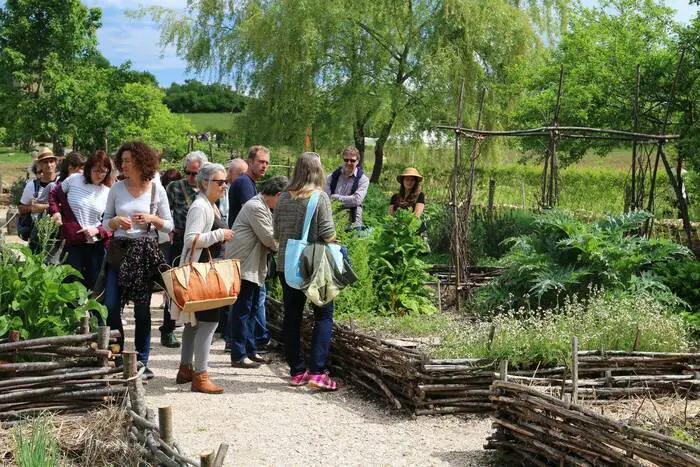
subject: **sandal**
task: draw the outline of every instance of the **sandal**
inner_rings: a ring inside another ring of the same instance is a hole
[[[309,381],[310,375],[307,370],[302,373],[300,373],[291,377],[290,384],[293,386],[301,386],[305,385]]]
[[[320,374],[311,374],[308,381],[308,386],[312,388],[321,390],[326,391],[333,391],[337,390],[337,383],[331,379],[329,375],[325,373]]]

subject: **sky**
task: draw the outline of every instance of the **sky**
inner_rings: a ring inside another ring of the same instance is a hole
[[[99,48],[103,54],[112,64],[117,65],[131,59],[133,69],[149,71],[155,75],[161,86],[166,87],[173,82],[183,83],[185,79],[196,78],[206,82],[207,78],[186,74],[186,63],[176,55],[173,47],[163,50],[159,44],[159,32],[157,26],[149,19],[134,19],[125,16],[125,11],[143,6],[157,5],[182,10],[186,7],[187,0],[82,0],[89,7],[100,7],[103,11],[103,26],[98,32]],[[676,17],[681,22],[686,23],[699,11],[697,6],[690,6],[688,0],[667,0],[667,4],[677,11]],[[583,4],[589,6],[597,4],[597,0],[583,0]],[[0,0],[0,5],[5,2]]]

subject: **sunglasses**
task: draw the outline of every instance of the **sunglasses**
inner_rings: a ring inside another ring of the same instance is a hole
[[[188,176],[194,176],[198,175],[199,172],[196,172],[185,170],[185,174]]]
[[[219,187],[220,187],[227,183],[228,182],[224,179],[225,180],[210,180],[210,182],[217,183]]]
[[[346,158],[345,157],[344,162],[349,163],[357,163],[357,159],[354,159]]]

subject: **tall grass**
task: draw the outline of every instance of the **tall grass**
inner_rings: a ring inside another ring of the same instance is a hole
[[[690,327],[680,315],[667,311],[664,306],[653,298],[643,293],[608,292],[598,291],[585,300],[575,297],[567,298],[562,306],[535,314],[523,309],[513,310],[494,317],[492,321],[481,321],[451,330],[444,338],[440,346],[433,351],[434,356],[446,358],[471,356],[505,358],[516,364],[532,364],[537,362],[564,363],[570,356],[571,337],[577,335],[580,349],[632,350],[637,330],[642,331],[638,350],[663,352],[686,351],[689,345]],[[492,325],[495,330],[492,345],[488,343]]]
[[[51,426],[50,419],[46,416],[41,416],[34,419],[29,423],[18,426],[14,434],[14,438],[16,445],[16,450],[14,454],[16,464],[20,467],[47,467],[58,466],[60,463],[60,453],[59,444],[56,438],[51,431]]]

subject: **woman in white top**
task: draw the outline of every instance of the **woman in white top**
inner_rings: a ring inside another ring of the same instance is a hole
[[[215,202],[226,194],[226,171],[221,164],[204,163],[196,177],[199,193],[191,205],[187,214],[183,249],[180,259],[180,265],[193,261],[198,261],[203,250],[217,243],[232,240],[233,234],[230,229],[223,228],[211,229],[215,224],[226,225],[216,221],[222,218]],[[183,330],[180,367],[176,379],[177,384],[191,383],[191,391],[213,394],[223,393],[223,388],[209,381],[207,371],[209,354],[213,335],[218,325],[220,309],[215,309],[192,313],[185,313],[173,304],[171,311],[172,317],[185,325]]]
[[[129,301],[134,302],[135,328],[135,345],[139,361],[147,365],[149,355],[151,326],[150,303],[154,279],[159,278],[159,267],[165,264],[165,259],[158,245],[158,231],[169,232],[173,227],[167,196],[162,186],[151,181],[159,166],[159,156],[153,148],[141,142],[127,142],[120,147],[115,158],[116,165],[125,179],[114,184],[110,190],[104,215],[103,226],[113,232],[107,256],[108,261],[107,278],[105,288],[105,305],[108,309],[108,323],[112,329],[120,329],[119,345],[123,349],[124,336],[121,318],[121,308]],[[147,379],[153,377],[153,373],[147,367],[144,374]]]
[[[57,224],[61,226],[61,235],[65,240],[67,256],[66,262],[80,272],[83,277],[82,283],[89,289],[93,288],[104,258],[104,241],[109,235],[102,225],[102,219],[110,189],[104,184],[111,172],[111,164],[105,151],[100,150],[88,158],[85,164],[84,172],[80,171],[69,176],[54,188],[49,197],[49,213]]]

